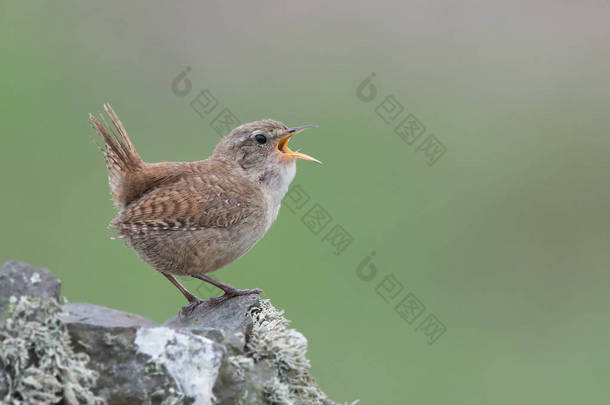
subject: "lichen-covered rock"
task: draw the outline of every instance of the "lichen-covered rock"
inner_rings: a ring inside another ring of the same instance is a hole
[[[246,349],[247,353],[257,364],[266,363],[276,371],[272,381],[266,383],[263,389],[267,402],[273,404],[318,405],[331,405],[335,404],[319,389],[310,373],[310,363],[306,357],[307,345],[307,340],[300,332],[288,328],[289,322],[283,315],[283,311],[279,311],[267,300],[261,300],[260,305],[251,308],[249,314],[253,320],[253,330],[249,337]]]
[[[150,356],[140,353],[135,342],[138,332],[141,328],[156,325],[153,321],[140,316],[87,303],[71,303],[63,306],[64,312],[63,320],[69,332],[75,350],[88,354],[90,359],[89,366],[100,375],[94,390],[110,404],[126,404],[146,403],[155,404],[179,402],[184,399],[175,380],[159,365],[152,362]]]
[[[161,326],[160,327],[139,328],[135,341],[138,352],[149,356],[149,362],[162,368],[174,381],[178,386],[180,392],[190,399],[197,405],[212,405],[214,400],[213,389],[218,376],[221,363],[226,354],[225,347],[205,337],[190,333],[185,330],[178,330]]]
[[[67,405],[90,404],[103,404],[103,399],[92,392],[99,374],[87,367],[90,358],[85,353],[76,353],[73,349],[65,326],[60,318],[61,309],[56,301],[50,298],[35,298],[24,295],[19,297],[12,296],[6,311],[7,317],[0,327],[0,380],[5,388],[0,398],[1,404],[54,404],[62,401]]]
[[[309,363],[305,356],[308,342],[302,334],[287,327],[289,321],[267,300],[261,300],[255,295],[236,297],[215,305],[200,305],[188,316],[175,316],[161,325],[141,316],[86,303],[58,304],[60,283],[49,271],[13,261],[0,268],[0,305],[6,301],[4,317],[0,319],[0,404],[42,403],[137,404],[257,405],[262,404],[309,405],[334,405],[317,387],[309,372]]]
[[[59,300],[61,285],[61,281],[46,268],[36,268],[26,263],[13,260],[5,263],[0,269],[0,316],[7,307],[10,296],[27,296],[41,298],[45,297]]]

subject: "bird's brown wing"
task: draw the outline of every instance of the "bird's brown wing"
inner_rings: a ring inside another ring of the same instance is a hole
[[[262,192],[244,179],[236,179],[230,180],[223,176],[203,172],[201,173],[189,173],[170,183],[160,185],[146,193],[123,209],[110,225],[119,229],[118,237],[131,233],[196,230],[204,228],[227,228],[245,221],[259,223],[266,210],[265,201]]]

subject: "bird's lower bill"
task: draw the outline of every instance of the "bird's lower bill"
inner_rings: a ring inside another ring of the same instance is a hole
[[[296,129],[288,134],[279,140],[276,146],[277,151],[286,157],[294,159],[301,159],[315,162],[321,164],[322,162],[308,155],[301,153],[297,151],[292,151],[288,146],[288,142],[292,136],[311,126],[309,126]]]

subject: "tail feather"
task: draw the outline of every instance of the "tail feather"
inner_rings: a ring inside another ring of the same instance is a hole
[[[144,164],[132,143],[123,125],[114,111],[109,104],[105,104],[104,107],[106,113],[112,122],[112,126],[108,125],[103,116],[101,118],[103,124],[90,114],[89,119],[93,127],[104,142],[103,146],[96,143],[97,147],[103,152],[108,171],[110,191],[114,200],[119,206],[125,204],[125,189],[127,185],[127,179],[133,174],[139,171],[143,168]]]

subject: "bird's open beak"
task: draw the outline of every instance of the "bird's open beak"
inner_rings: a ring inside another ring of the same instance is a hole
[[[285,156],[290,157],[295,159],[297,158],[305,160],[312,161],[317,163],[322,164],[322,162],[308,155],[298,152],[292,151],[288,146],[288,142],[291,137],[300,132],[306,129],[311,128],[315,128],[314,125],[299,126],[301,127],[289,128],[287,131],[287,135],[281,138],[276,145],[276,149]]]

